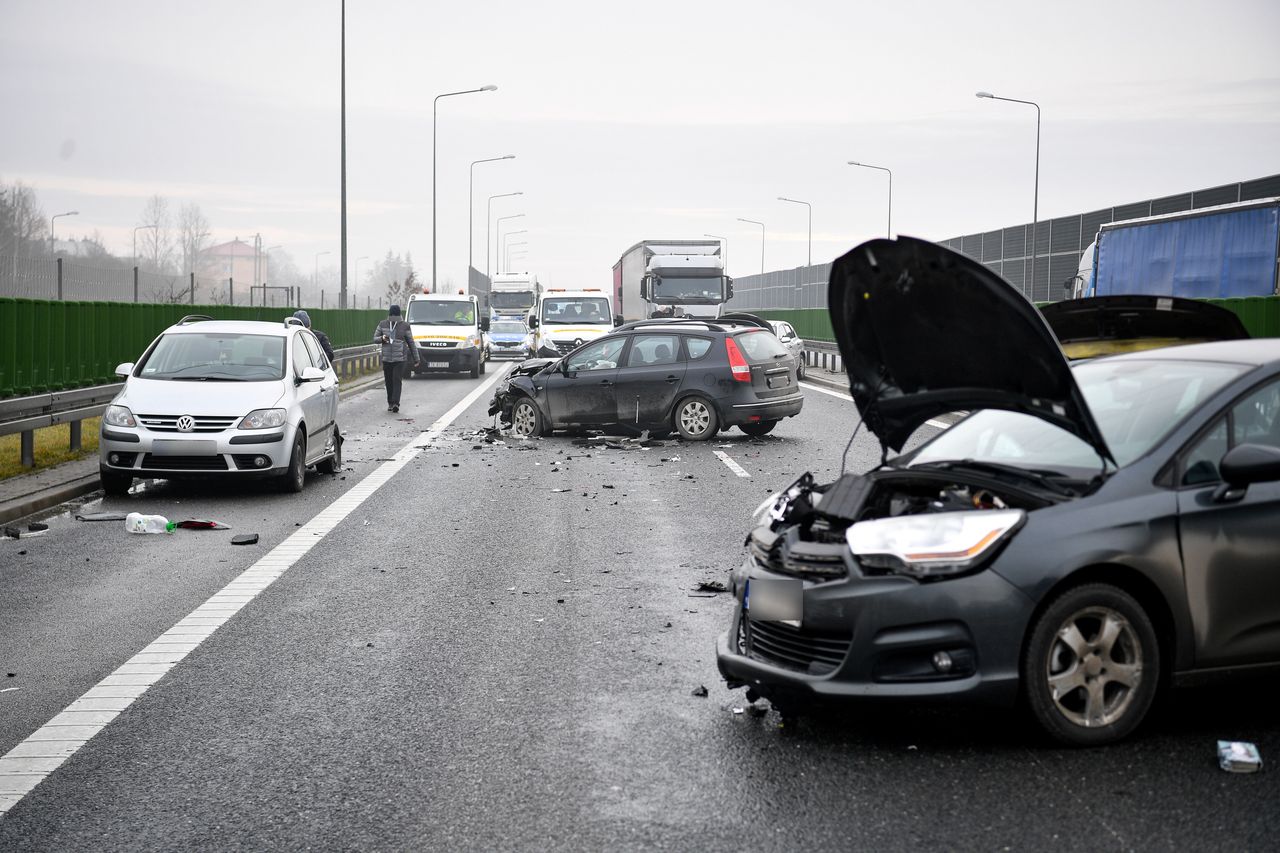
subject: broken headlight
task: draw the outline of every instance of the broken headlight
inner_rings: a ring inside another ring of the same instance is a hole
[[[882,569],[920,579],[932,579],[961,575],[979,568],[987,557],[1024,522],[1024,510],[965,511],[903,516],[859,522],[849,527],[846,533],[846,540],[852,552],[863,566]]]

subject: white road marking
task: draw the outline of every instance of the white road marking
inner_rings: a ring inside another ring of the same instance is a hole
[[[852,398],[850,395],[828,389],[812,384],[804,382],[798,383],[801,387],[816,391],[851,402]],[[924,423],[939,429],[946,429],[951,425],[931,418]]]
[[[712,452],[732,471],[738,476],[744,478],[749,478],[751,475],[736,462],[721,450],[716,450]]]
[[[228,584],[209,599],[0,758],[0,818],[4,814],[183,659],[291,567],[415,457],[448,426],[507,373],[500,371],[478,386],[426,430]]]

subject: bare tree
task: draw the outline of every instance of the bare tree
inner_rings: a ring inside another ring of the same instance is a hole
[[[19,182],[0,187],[0,254],[29,256],[34,251],[42,251],[44,238],[48,228],[47,220],[33,189]]]
[[[171,214],[168,201],[159,195],[154,195],[148,200],[143,209],[138,226],[144,230],[137,231],[139,257],[150,270],[161,273],[171,271],[175,254]]]
[[[181,208],[178,221],[178,240],[181,257],[181,271],[187,273],[195,272],[202,252],[208,247],[211,241],[210,225],[197,203],[187,203]]]

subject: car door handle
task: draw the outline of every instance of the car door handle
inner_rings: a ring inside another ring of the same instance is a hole
[[[600,381],[601,386],[611,386],[614,384],[613,381],[606,379]]]
[[[673,375],[668,375],[664,380],[669,384],[674,384],[677,380],[677,376]]]

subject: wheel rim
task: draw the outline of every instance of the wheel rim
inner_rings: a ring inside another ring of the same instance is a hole
[[[1095,606],[1080,610],[1065,620],[1056,633],[1048,651],[1046,660],[1047,688],[1056,708],[1069,721],[1082,727],[1095,728],[1112,724],[1121,719],[1130,708],[1142,682],[1144,655],[1142,645],[1134,628],[1121,613],[1111,608]]]
[[[536,414],[533,409],[531,404],[523,402],[517,405],[513,415],[513,426],[514,430],[518,435],[527,436],[532,435],[536,424]]]
[[[700,435],[707,431],[710,425],[711,417],[710,411],[706,405],[700,401],[695,400],[687,403],[680,410],[680,423],[683,430],[689,435]]]
[[[302,484],[305,480],[305,444],[300,441],[295,444],[293,467],[293,478],[295,483]]]

